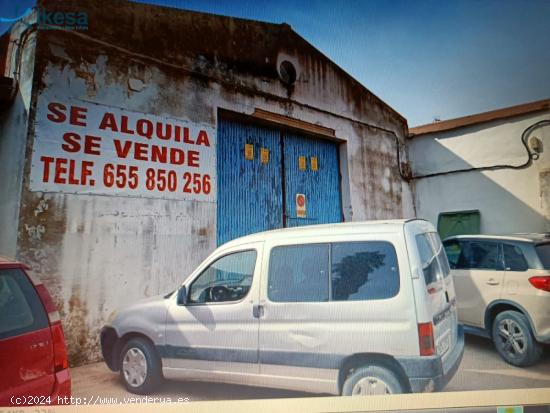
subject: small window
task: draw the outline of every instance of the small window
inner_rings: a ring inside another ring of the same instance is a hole
[[[467,211],[447,212],[439,214],[437,229],[439,234],[442,239],[452,236],[459,235],[475,235],[480,233],[480,212],[476,209],[471,211]]]
[[[231,254],[221,257],[204,270],[201,274],[191,285],[189,289],[188,303],[194,303],[227,302],[238,301],[244,298],[248,293],[252,284],[253,275],[256,261],[256,251],[250,250]]]
[[[331,277],[332,299],[338,301],[370,300],[391,298],[399,292],[400,280],[396,253],[392,243],[376,241],[366,242],[336,243],[332,245],[332,273]]]
[[[0,270],[0,339],[4,339],[40,329],[48,327],[48,320],[39,296],[25,274],[20,269],[8,269],[4,270]]]
[[[481,269],[500,270],[502,269],[502,265],[499,252],[499,247],[497,243],[480,241],[469,241],[464,243],[462,252],[459,261],[459,268],[472,269]]]
[[[508,271],[526,271],[528,268],[528,264],[520,248],[517,246],[509,244],[503,244],[503,248],[505,264],[505,269]]]
[[[329,295],[329,244],[311,244],[309,245],[298,245],[277,247],[272,250],[270,256],[268,283],[268,298],[274,302],[311,302],[328,301]]]

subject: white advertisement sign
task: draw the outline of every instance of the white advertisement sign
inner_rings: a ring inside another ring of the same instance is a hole
[[[215,129],[210,126],[189,122],[185,120],[156,116],[88,102],[51,100],[42,98],[37,107],[37,119],[33,149],[30,189],[36,191],[155,198],[216,202],[216,138]]]

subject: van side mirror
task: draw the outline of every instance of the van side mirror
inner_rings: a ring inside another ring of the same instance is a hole
[[[187,291],[185,286],[183,286],[178,290],[177,297],[177,305],[183,306],[186,305],[187,301]]]

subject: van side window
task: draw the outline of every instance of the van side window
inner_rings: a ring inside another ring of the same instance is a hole
[[[509,244],[503,244],[503,248],[505,264],[506,271],[526,271],[528,268],[528,264],[520,248],[517,246]]]
[[[339,301],[371,300],[391,298],[399,292],[400,280],[396,253],[392,244],[388,242],[376,241],[364,242],[332,243],[332,271],[331,276],[332,300]]]
[[[6,269],[0,271],[0,339],[4,339],[40,329],[48,327],[48,320],[40,299],[34,288],[24,273],[19,269]]]
[[[268,298],[274,302],[309,302],[328,301],[329,295],[329,244],[310,244],[308,245],[297,245],[276,247],[271,250],[268,280]]]
[[[229,254],[218,259],[202,272],[200,276],[191,284],[189,290],[188,303],[225,302],[238,301],[245,297],[250,289],[252,281],[256,260],[256,250],[248,250]]]

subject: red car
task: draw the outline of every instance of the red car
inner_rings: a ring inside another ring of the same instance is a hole
[[[71,384],[66,347],[59,314],[49,294],[43,284],[34,278],[27,267],[23,264],[0,257],[0,406],[63,404],[69,404]]]

